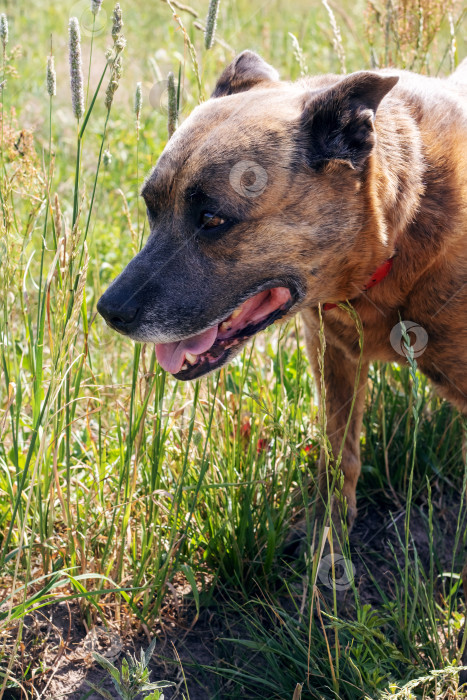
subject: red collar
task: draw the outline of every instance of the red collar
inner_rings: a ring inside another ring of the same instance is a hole
[[[394,257],[391,257],[384,262],[377,268],[368,281],[364,286],[362,291],[364,292],[381,282],[388,274],[392,268]],[[325,303],[323,306],[323,311],[327,311],[331,309],[335,308],[339,305],[336,303]]]

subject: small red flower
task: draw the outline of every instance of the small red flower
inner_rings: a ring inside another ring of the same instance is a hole
[[[248,443],[248,440],[249,442],[251,431],[251,423],[249,419],[248,419],[243,422],[243,423],[240,428],[240,433],[243,439],[244,437]]]
[[[302,447],[303,451],[308,455],[310,455],[314,452],[319,451],[319,441],[317,440],[310,440],[309,442]]]
[[[265,438],[259,438],[257,442],[257,453],[261,455],[261,452],[266,451],[268,447],[268,440]]]

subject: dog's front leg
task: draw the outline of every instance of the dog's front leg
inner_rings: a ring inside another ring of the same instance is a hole
[[[319,479],[320,501],[317,506],[319,512],[328,501],[328,488],[333,482],[333,466],[342,448],[342,458],[340,464],[344,479],[341,493],[346,502],[347,523],[350,530],[357,514],[356,497],[356,486],[361,471],[360,452],[360,437],[364,406],[365,393],[368,371],[368,362],[362,362],[359,379],[356,384],[359,361],[349,357],[340,349],[334,346],[326,339],[323,373],[324,377],[326,417],[326,431],[332,450],[331,463],[325,458],[324,449],[321,453],[319,469]],[[318,389],[321,395],[321,379],[319,361],[321,350],[319,335],[315,328],[306,327],[307,348]]]

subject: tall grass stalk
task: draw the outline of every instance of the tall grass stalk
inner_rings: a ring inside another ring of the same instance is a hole
[[[347,72],[346,65],[345,51],[344,49],[341,32],[332,9],[327,0],[322,0],[323,5],[325,8],[329,18],[333,35],[333,46],[340,63],[341,73],[344,74]]]
[[[139,160],[140,122],[143,98],[142,95],[142,85],[139,81],[136,86],[135,95],[135,102],[134,106],[136,131],[136,183],[137,189],[136,196],[139,197]],[[140,236],[140,240],[142,243],[142,232],[140,235],[140,208],[138,204],[137,209],[137,229]]]
[[[194,72],[198,88],[199,99],[200,103],[204,101],[204,96],[200,71],[196,50],[188,34],[186,29],[171,0],[165,0],[169,6],[172,12],[174,21],[177,23],[183,35],[185,43],[188,48]]]
[[[1,100],[1,134],[0,165],[3,172],[4,166],[4,94],[6,78],[6,48],[9,38],[9,33],[8,20],[5,13],[1,13],[0,18],[0,36],[2,56],[2,76],[0,92]],[[5,220],[6,213],[3,204],[3,195],[0,188],[0,196],[2,204],[3,214]]]
[[[420,392],[420,382],[413,348],[406,327],[401,319],[400,324],[405,354],[408,362],[410,375],[412,382],[411,393],[413,398],[412,409],[413,423],[411,464],[409,478],[405,514],[405,546],[404,551],[405,557],[404,580],[404,627],[408,636],[410,636],[411,629],[415,608],[413,599],[409,602],[409,570],[412,564],[409,559],[410,543],[410,519],[412,504],[414,472],[415,468],[416,452],[419,428],[420,414],[422,399]]]

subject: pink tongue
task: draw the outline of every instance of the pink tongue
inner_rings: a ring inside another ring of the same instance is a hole
[[[219,335],[219,339],[227,339],[234,335],[240,330],[250,324],[258,323],[263,320],[274,311],[282,306],[290,299],[291,295],[288,288],[279,287],[268,290],[259,293],[242,304],[240,313],[233,319],[228,320],[229,328],[225,330],[220,330]]]
[[[205,352],[212,347],[217,337],[218,328],[217,325],[199,334],[181,341],[163,344],[156,344],[155,348],[157,360],[163,369],[173,374],[177,374],[180,370],[185,360],[185,355],[187,352],[197,355]]]

